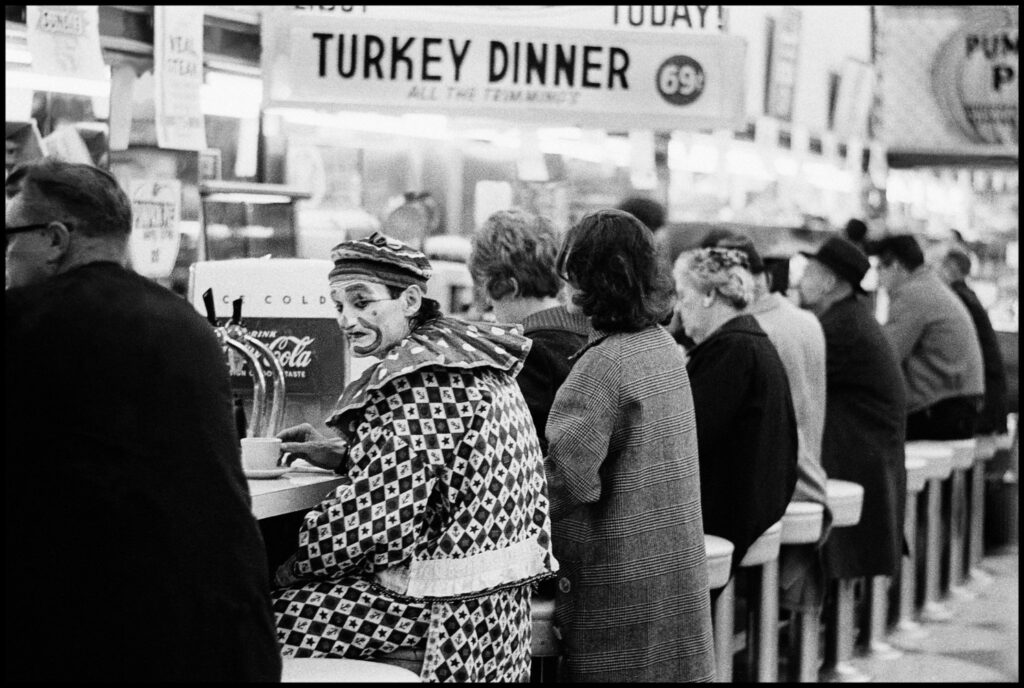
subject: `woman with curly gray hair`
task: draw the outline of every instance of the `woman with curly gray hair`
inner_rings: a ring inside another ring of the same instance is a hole
[[[754,317],[743,312],[752,297],[753,286],[746,255],[737,249],[706,248],[682,253],[677,259],[673,270],[677,295],[676,312],[687,334],[697,342],[686,363],[693,394],[699,450],[700,476],[704,532],[728,539],[734,545],[733,570],[737,568],[748,548],[763,532],[782,517],[794,491],[797,474],[797,435],[795,414],[786,373],[778,353]]]
[[[478,295],[488,302],[497,321],[524,325],[524,334],[534,343],[516,380],[530,410],[542,449],[546,452],[545,426],[555,394],[569,373],[572,357],[586,342],[590,327],[588,319],[582,313],[570,313],[558,299],[562,283],[555,266],[560,244],[554,226],[547,218],[519,209],[497,211],[489,217],[473,236],[471,253],[468,264]]]

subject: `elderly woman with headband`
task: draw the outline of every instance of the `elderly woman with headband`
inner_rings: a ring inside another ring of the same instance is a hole
[[[529,677],[532,582],[549,577],[557,564],[552,556],[546,487],[541,452],[528,408],[514,380],[531,345],[515,328],[471,324],[441,315],[437,303],[423,296],[431,267],[423,253],[376,233],[367,239],[344,242],[333,249],[330,291],[354,355],[381,359],[346,387],[327,423],[339,436],[328,440],[307,423],[280,432],[284,448],[343,475],[344,481],[307,515],[300,530],[298,551],[277,571],[273,606],[284,656],[374,658],[403,647],[425,649],[421,678],[430,681],[515,682]]]
[[[745,253],[735,249],[706,248],[682,253],[675,262],[674,273],[677,298],[676,312],[687,335],[696,342],[687,364],[693,395],[699,443],[701,498],[705,533],[727,538],[734,545],[733,564],[734,572],[752,542],[783,516],[796,485],[798,448],[795,414],[786,373],[778,353],[754,317],[743,312],[753,296],[753,285]]]
[[[546,427],[555,551],[562,567],[556,599],[556,620],[561,629],[568,677],[574,682],[683,682],[712,680],[714,672],[707,570],[701,517],[696,427],[684,356],[669,334],[658,325],[671,310],[672,282],[658,255],[651,231],[631,214],[617,210],[602,210],[584,217],[565,236],[556,265],[566,284],[569,309],[589,318],[593,330],[554,399]]]

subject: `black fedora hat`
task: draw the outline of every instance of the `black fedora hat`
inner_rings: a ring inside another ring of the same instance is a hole
[[[836,235],[830,238],[820,247],[816,253],[800,252],[805,256],[815,259],[849,282],[858,293],[867,293],[859,286],[870,266],[867,256],[853,243]]]

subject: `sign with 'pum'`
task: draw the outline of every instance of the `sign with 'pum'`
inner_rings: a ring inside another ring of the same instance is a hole
[[[744,117],[744,39],[735,36],[706,33],[681,34],[562,28],[392,21],[280,11],[265,14],[262,34],[265,105],[412,112],[491,117],[563,125],[669,129],[737,127]]]

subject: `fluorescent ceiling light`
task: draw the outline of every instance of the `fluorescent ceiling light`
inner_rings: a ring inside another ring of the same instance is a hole
[[[230,203],[265,204],[284,204],[291,203],[292,198],[285,195],[231,192],[226,192],[222,193],[214,193],[202,196],[202,199],[207,202]]]
[[[73,77],[59,76],[40,74],[27,70],[6,70],[6,87],[37,91],[46,91],[81,95],[93,97],[110,97],[110,80],[96,80]]]
[[[214,71],[207,71],[205,82],[201,87],[201,107],[204,114],[208,115],[246,119],[254,119],[259,117],[263,94],[262,81],[258,78]]]
[[[269,107],[265,112],[269,115],[279,115],[290,123],[360,132],[365,132],[441,140],[448,140],[452,137],[447,127],[447,117],[442,115],[414,114],[399,116],[392,116],[374,112],[350,111],[342,111],[330,113],[314,110],[284,107]]]
[[[20,64],[29,65],[32,61],[31,53],[26,47],[17,45],[5,45],[5,54],[6,62]]]

